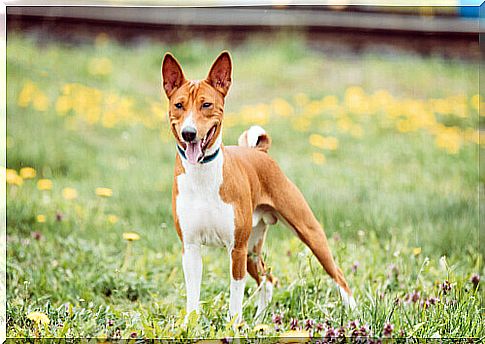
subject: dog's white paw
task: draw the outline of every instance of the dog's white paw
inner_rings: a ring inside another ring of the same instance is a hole
[[[338,286],[340,294],[342,298],[343,303],[347,306],[352,310],[355,310],[357,306],[356,302],[353,296],[348,294],[342,287]]]

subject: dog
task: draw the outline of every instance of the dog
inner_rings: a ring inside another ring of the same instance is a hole
[[[169,101],[168,116],[171,130],[176,142],[176,153],[172,194],[172,209],[175,228],[182,243],[182,260],[186,289],[186,316],[194,311],[198,312],[202,271],[201,245],[225,246],[229,254],[231,271],[229,315],[238,325],[242,320],[243,297],[247,272],[261,288],[255,318],[259,317],[265,310],[271,300],[276,278],[266,270],[262,257],[262,250],[268,227],[279,221],[294,231],[299,238],[309,247],[325,270],[337,284],[344,302],[354,309],[355,300],[341,270],[335,264],[324,232],[298,188],[289,180],[268,153],[271,143],[269,135],[260,126],[253,126],[241,135],[237,146],[223,146],[222,141],[222,129],[224,114],[224,103],[232,82],[232,61],[229,53],[225,50],[214,61],[206,78],[200,82],[186,79],[180,64],[171,53],[166,53],[161,66],[162,88]]]

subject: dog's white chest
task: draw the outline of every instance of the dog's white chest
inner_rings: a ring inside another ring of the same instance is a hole
[[[177,177],[178,193],[176,200],[176,211],[181,229],[183,238],[184,244],[199,244],[215,246],[225,246],[229,248],[233,246],[235,221],[233,206],[224,202],[221,198],[219,192],[223,181],[222,174],[222,170],[223,156],[220,154],[215,160],[207,164],[199,165],[190,165],[187,161],[182,161],[186,172]]]

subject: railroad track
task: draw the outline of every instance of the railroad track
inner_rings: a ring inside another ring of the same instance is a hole
[[[237,7],[200,8],[148,7],[135,8],[131,7],[74,7],[7,7],[7,15],[47,18],[59,18],[119,23],[158,25],[204,26],[283,27],[300,27],[345,29],[371,31],[402,32],[407,33],[475,35],[479,32],[478,19],[474,19],[449,16],[413,16],[400,14],[382,13],[368,13],[348,11],[332,11],[317,9],[307,9],[300,7],[293,9],[284,8],[280,9],[264,7],[257,8]]]
[[[437,54],[449,57],[462,57],[476,59],[480,58],[479,43],[480,26],[478,18],[465,18],[450,15],[438,16],[420,16],[404,14],[328,10],[328,7],[287,7],[283,8],[267,7],[104,7],[81,7],[77,6],[51,7],[25,7],[7,6],[7,30],[44,30],[46,37],[55,36],[71,40],[81,32],[92,34],[103,31],[107,31],[124,40],[142,36],[165,40],[176,40],[187,36],[187,31],[192,36],[202,35],[209,36],[222,33],[231,36],[235,43],[256,32],[261,33],[283,29],[288,30],[305,31],[317,48],[346,49],[358,52],[376,44],[394,46],[424,54]]]

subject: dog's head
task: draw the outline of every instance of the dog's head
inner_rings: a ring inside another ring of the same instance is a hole
[[[164,58],[161,70],[164,90],[169,100],[169,123],[178,145],[184,150],[188,161],[193,164],[201,162],[207,151],[216,144],[221,132],[224,107],[224,100],[229,90],[231,84],[232,64],[230,54],[225,51],[218,56],[212,66],[206,79],[202,81],[186,80],[181,67],[172,54],[167,53]]]

